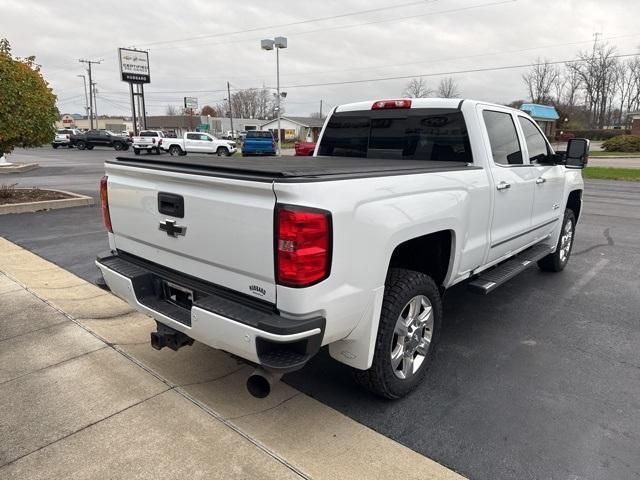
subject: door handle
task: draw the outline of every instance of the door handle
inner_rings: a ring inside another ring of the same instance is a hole
[[[535,182],[537,183],[535,184],[542,184],[546,182],[546,179],[541,177],[538,177]]]
[[[505,190],[510,188],[511,186],[511,184],[504,181],[503,181],[496,185],[497,190]]]

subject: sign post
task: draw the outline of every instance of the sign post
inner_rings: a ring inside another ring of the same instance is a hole
[[[197,110],[198,106],[198,99],[195,97],[184,97],[184,105],[185,111],[187,111],[190,119],[189,124],[190,129],[193,130],[195,127],[194,119],[193,118],[195,110]]]
[[[138,134],[137,116],[141,122],[141,128],[146,130],[146,113],[143,84],[150,83],[150,73],[148,52],[134,49],[118,48],[118,55],[120,67],[121,80],[129,83],[130,89],[134,135]],[[140,105],[138,109],[138,115],[136,115],[136,95],[140,100]]]

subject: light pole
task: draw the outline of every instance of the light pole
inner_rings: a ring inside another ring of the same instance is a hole
[[[89,116],[89,102],[88,98],[86,80],[86,76],[84,75],[77,75],[77,77],[82,77],[83,79],[84,88],[85,100],[85,109],[86,113],[88,119]]]
[[[261,48],[264,50],[271,50],[276,49],[277,83],[277,101],[276,103],[277,117],[278,152],[281,156],[281,112],[280,103],[281,99],[279,75],[279,49],[287,48],[287,38],[280,36],[273,39],[263,39],[261,42]]]

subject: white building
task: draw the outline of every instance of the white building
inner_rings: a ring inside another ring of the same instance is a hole
[[[281,116],[280,132],[282,140],[300,140],[317,141],[319,135],[325,120],[320,118],[288,116]],[[277,138],[276,133],[277,131],[278,119],[273,119],[261,125],[261,130],[270,130],[274,134],[274,138]]]

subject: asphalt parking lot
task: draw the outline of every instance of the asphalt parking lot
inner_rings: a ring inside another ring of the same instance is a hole
[[[426,381],[409,397],[392,403],[374,398],[352,385],[348,369],[330,360],[324,351],[302,371],[287,376],[284,381],[377,431],[469,477],[482,479],[541,478],[574,479],[623,479],[640,477],[640,259],[640,183],[587,181],[585,203],[570,264],[562,274],[545,274],[533,268],[485,298],[469,293],[462,284],[448,291],[445,298],[445,322],[440,346]],[[0,235],[92,282],[97,276],[92,259],[107,248],[98,206],[0,217]],[[0,182],[65,189],[97,197],[97,183],[102,173],[102,162],[115,154],[111,149],[88,151],[41,149],[15,153],[10,160],[39,162],[41,169],[5,178],[0,176]]]

